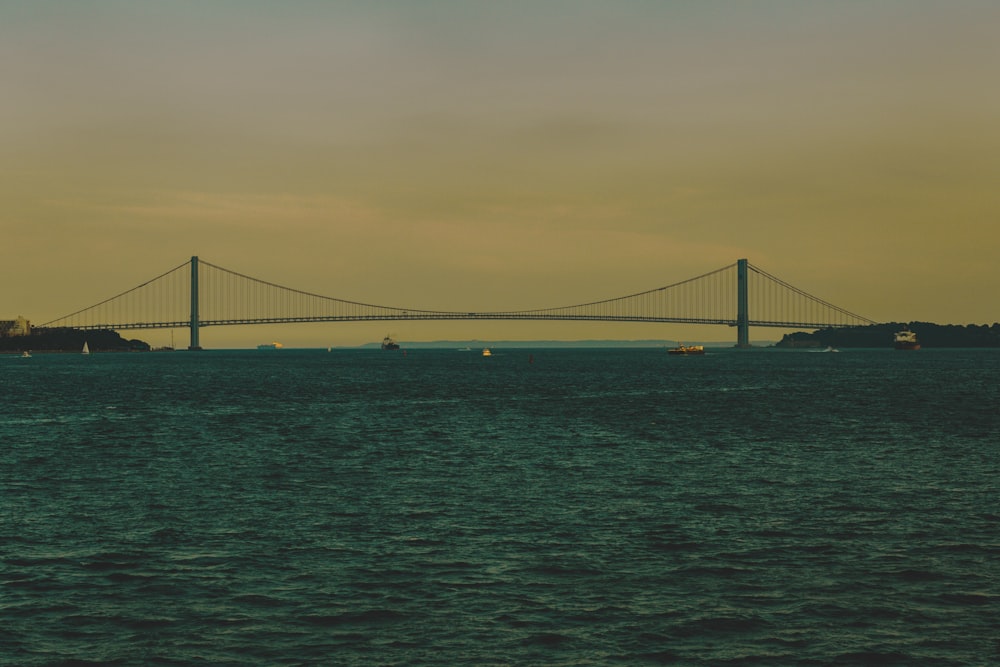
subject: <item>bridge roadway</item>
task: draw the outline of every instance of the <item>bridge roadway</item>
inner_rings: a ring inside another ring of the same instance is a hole
[[[345,316],[287,317],[239,319],[199,319],[199,327],[230,325],[371,321],[421,321],[464,320],[498,321],[505,320],[540,321],[583,321],[672,323],[737,326],[736,319],[585,315],[559,315],[480,312],[442,312],[422,314]],[[122,330],[184,328],[190,327],[190,320],[159,322],[126,322],[77,325],[72,328],[84,330]],[[853,326],[848,324],[832,324],[828,322],[749,320],[748,326],[780,328],[816,328]]]

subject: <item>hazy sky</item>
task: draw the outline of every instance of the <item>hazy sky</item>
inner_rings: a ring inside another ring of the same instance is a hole
[[[238,272],[323,295],[394,306],[463,310],[548,307],[612,297],[665,285],[724,266],[741,257],[817,296],[876,320],[991,323],[1000,319],[1000,4],[993,0],[883,1],[733,0],[398,1],[0,0],[0,319],[23,315],[40,324],[131,288],[195,256]],[[736,339],[733,330],[675,325],[427,322],[206,328],[201,343],[214,348],[277,339],[289,344],[351,344],[381,339],[389,327],[402,341],[447,338],[595,338]],[[133,334],[162,345],[167,332]],[[781,332],[754,329],[751,338],[774,338]]]

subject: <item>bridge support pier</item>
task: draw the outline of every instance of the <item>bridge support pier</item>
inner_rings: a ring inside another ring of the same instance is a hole
[[[737,318],[737,348],[750,348],[749,333],[748,290],[748,259],[739,259],[737,263],[737,302],[738,307]]]
[[[199,276],[198,257],[192,255],[191,262],[191,289],[190,302],[191,306],[190,323],[190,341],[189,350],[201,350],[199,339],[199,287],[198,280]]]

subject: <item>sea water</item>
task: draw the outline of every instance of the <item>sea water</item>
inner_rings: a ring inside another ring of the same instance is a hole
[[[662,350],[493,349],[493,357],[459,350],[286,350],[0,357],[0,665],[983,665],[1000,663],[1000,350],[711,351],[703,357],[671,357]]]

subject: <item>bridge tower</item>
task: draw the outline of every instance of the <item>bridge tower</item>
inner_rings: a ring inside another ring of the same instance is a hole
[[[737,348],[750,348],[749,335],[748,288],[748,259],[739,259],[737,262],[737,304],[738,308],[737,317]]]
[[[198,256],[192,256],[191,261],[191,276],[190,285],[191,289],[190,302],[191,307],[190,322],[190,341],[189,350],[201,350],[199,339],[199,282],[198,284],[199,273]]]

